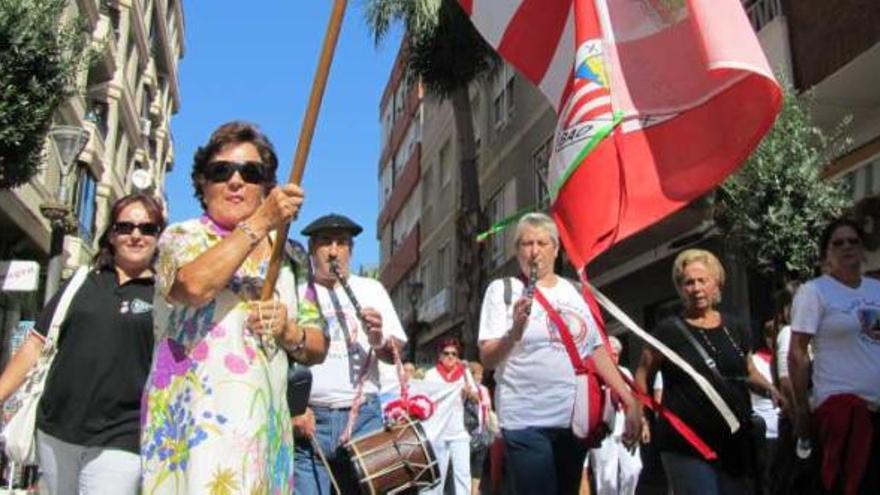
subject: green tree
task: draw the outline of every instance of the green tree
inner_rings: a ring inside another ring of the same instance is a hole
[[[37,172],[46,135],[51,125],[53,114],[59,104],[75,92],[75,79],[86,60],[86,45],[88,38],[83,32],[79,18],[63,22],[63,13],[69,2],[65,0],[0,0],[0,188],[9,188],[25,183]]]
[[[456,271],[456,311],[464,317],[462,336],[470,352],[475,352],[474,330],[478,323],[481,295],[485,277],[485,268],[482,262],[484,245],[475,241],[476,235],[487,227],[487,221],[481,204],[472,109],[468,89],[472,83],[493,73],[499,65],[498,56],[479,34],[455,0],[366,0],[366,20],[377,44],[381,43],[393,23],[402,22],[405,28],[406,66],[408,77],[420,79],[428,94],[451,102],[455,121],[459,181],[461,185],[460,196],[460,209],[456,217],[458,263]]]
[[[775,124],[741,170],[726,181],[716,193],[715,220],[728,244],[738,247],[747,263],[780,287],[785,281],[810,277],[818,264],[818,239],[820,231],[829,220],[843,212],[850,202],[846,187],[840,181],[824,180],[821,169],[850,146],[850,140],[843,135],[849,119],[845,120],[828,134],[813,124],[810,116],[814,98],[809,92],[797,97],[785,83],[783,106]]]

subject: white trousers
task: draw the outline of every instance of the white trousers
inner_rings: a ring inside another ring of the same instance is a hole
[[[589,461],[593,468],[597,495],[634,495],[642,465],[639,449],[635,449],[633,453],[629,452],[619,439],[610,435],[603,440],[599,447],[589,452]]]
[[[456,440],[431,442],[440,468],[440,483],[433,489],[422,492],[431,495],[442,495],[448,472],[448,467],[451,459],[454,479],[455,495],[469,495],[471,490],[470,455],[470,443],[469,438]]]
[[[88,447],[65,442],[37,430],[37,452],[41,478],[42,492],[54,495],[103,495],[107,494],[138,495],[141,481],[141,464],[139,455],[118,449],[97,447]]]

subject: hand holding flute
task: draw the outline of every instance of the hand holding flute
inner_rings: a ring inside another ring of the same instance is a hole
[[[362,308],[347,280],[343,275],[336,258],[330,258],[329,262],[331,271],[345,292],[355,310],[357,316],[366,332],[369,344],[374,348],[381,348],[384,344],[384,336],[382,332],[382,316],[378,311],[371,307]]]
[[[510,332],[510,337],[515,341],[521,340],[527,324],[533,302],[534,294],[538,278],[538,267],[536,259],[532,259],[529,263],[529,275],[528,282],[524,290],[523,295],[514,305],[513,312],[513,325]]]

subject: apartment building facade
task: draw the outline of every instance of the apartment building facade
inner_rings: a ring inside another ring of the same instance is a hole
[[[880,195],[880,96],[875,89],[880,87],[880,5],[871,0],[847,0],[831,5],[820,0],[761,0],[743,2],[772,67],[793,83],[798,91],[813,90],[817,95],[816,122],[831,130],[846,114],[854,119],[848,133],[854,138],[854,150],[826,167],[827,177],[845,176],[852,186],[854,203]],[[455,272],[456,248],[455,213],[459,207],[456,139],[451,103],[425,98],[420,106],[419,183],[404,186],[419,191],[413,202],[421,201],[421,210],[412,205],[410,215],[419,227],[403,265],[390,253],[391,237],[382,236],[382,266],[406,266],[405,283],[390,285],[399,313],[408,317],[422,361],[431,360],[432,343],[444,335],[462,335],[461,315],[455,313]],[[769,288],[745,267],[734,249],[724,245],[715,234],[709,201],[702,199],[612,248],[590,264],[588,277],[638,323],[650,327],[679,304],[670,277],[673,255],[687,247],[705,247],[721,255],[728,271],[723,303],[746,321],[760,321],[770,310]],[[472,84],[471,93],[482,203],[491,224],[527,207],[547,207],[546,171],[555,123],[553,111],[539,92],[507,65],[490,78]],[[484,262],[490,278],[516,274],[512,227],[489,239]],[[640,346],[635,342],[624,344],[630,361],[635,360]],[[880,269],[880,252],[869,253],[869,270]],[[623,329],[609,320],[609,332],[616,333]]]
[[[115,200],[131,192],[142,191],[163,197],[165,176],[174,164],[174,147],[169,120],[180,108],[178,64],[184,53],[184,19],[181,0],[70,0],[65,16],[79,16],[86,24],[91,49],[96,53],[95,61],[78,76],[77,93],[58,107],[45,145],[44,160],[39,172],[30,182],[14,189],[0,191],[0,259],[39,268],[39,283],[34,291],[0,291],[0,321],[5,337],[22,322],[32,321],[41,306],[46,290],[47,266],[53,250],[53,221],[63,237],[56,247],[63,249],[61,272],[65,278],[78,266],[89,262],[96,251],[98,236],[105,230],[110,207]],[[68,167],[62,167],[62,154],[69,154]],[[49,280],[49,292],[58,282]]]
[[[382,122],[382,152],[379,165],[380,200],[379,239],[381,245],[380,278],[390,292],[399,316],[408,330],[414,351],[410,358],[425,363],[433,360],[434,342],[445,336],[463,336],[461,304],[455,291],[459,242],[456,221],[460,205],[460,180],[458,172],[458,153],[452,107],[447,102],[425,97],[418,81],[406,81],[403,72],[405,51],[400,51],[380,106]],[[537,204],[547,193],[542,188],[532,155],[538,147],[549,151],[548,139],[553,127],[553,113],[540,94],[507,66],[492,77],[474,84],[470,91],[478,156],[477,163],[482,197],[491,222],[506,217],[525,204]],[[492,274],[502,272],[512,264],[512,232],[505,231],[489,239],[485,264]]]
[[[389,291],[401,321],[411,338],[415,334],[417,310],[415,298],[421,297],[421,289],[416,285],[420,242],[422,151],[423,92],[419,82],[408,79],[404,68],[405,50],[400,50],[395,61],[380,103],[381,137],[380,156],[378,164],[379,202],[379,216],[377,220],[377,232],[380,248],[379,278]]]

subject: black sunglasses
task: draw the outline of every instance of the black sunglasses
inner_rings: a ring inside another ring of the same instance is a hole
[[[125,221],[114,222],[112,229],[115,234],[120,235],[131,235],[135,229],[139,230],[142,235],[147,236],[156,237],[160,231],[160,226],[156,223],[150,222],[137,224],[137,223]]]
[[[845,243],[851,246],[857,246],[861,244],[861,239],[857,237],[850,238],[842,238],[831,241],[831,245],[834,247],[842,247]]]
[[[221,161],[214,161],[208,163],[202,171],[202,175],[208,180],[215,183],[227,182],[237,171],[245,182],[253,184],[263,184],[267,179],[265,169],[262,163],[251,161],[243,162]]]

